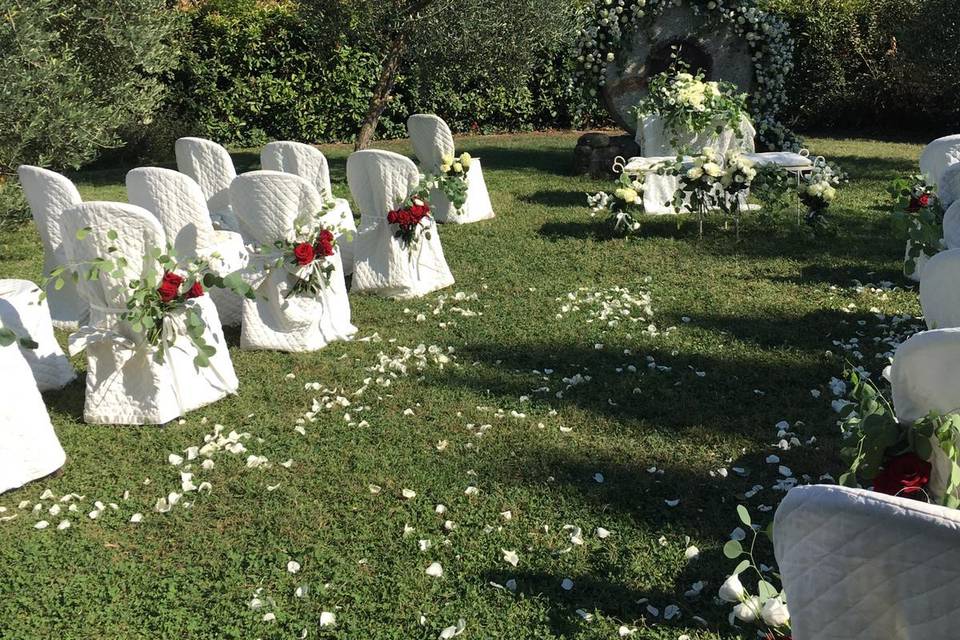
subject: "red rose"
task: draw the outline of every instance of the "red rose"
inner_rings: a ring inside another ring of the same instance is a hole
[[[920,207],[927,207],[929,204],[930,198],[929,194],[923,194],[919,199],[919,203]]]
[[[179,295],[180,291],[180,287],[183,282],[183,278],[175,273],[171,272],[165,272],[160,285],[158,292],[163,303],[169,303],[175,300]]]
[[[204,288],[200,282],[195,282],[191,287],[187,293],[186,296],[187,299],[191,299],[200,297],[204,295]]]
[[[888,460],[881,472],[874,480],[874,491],[890,495],[909,495],[920,491],[928,484],[932,464],[913,453],[907,453]]]
[[[294,249],[294,255],[298,264],[301,266],[306,266],[312,263],[315,258],[315,254],[314,247],[309,243],[299,243]]]
[[[314,249],[321,255],[327,257],[334,255],[334,243],[335,239],[333,233],[328,230],[322,230],[319,235]]]

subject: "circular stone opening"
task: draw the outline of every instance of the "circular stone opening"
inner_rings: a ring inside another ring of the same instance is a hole
[[[707,79],[711,79],[713,68],[713,58],[701,44],[695,40],[687,38],[677,38],[658,45],[651,53],[648,59],[646,67],[648,81],[657,75],[670,69],[674,64],[675,60],[680,59],[689,69],[690,73],[695,75],[702,72]]]

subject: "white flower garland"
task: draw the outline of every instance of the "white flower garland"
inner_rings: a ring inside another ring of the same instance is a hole
[[[793,67],[794,44],[786,21],[758,8],[754,0],[687,0],[696,16],[704,13],[731,25],[735,33],[747,41],[753,60],[756,88],[751,97],[756,129],[762,142],[774,149],[798,150],[800,145],[798,138],[777,119],[786,102],[785,89],[786,78]],[[596,97],[606,82],[605,71],[608,64],[616,63],[634,30],[650,25],[667,7],[682,5],[684,0],[594,0],[593,10],[587,9],[587,24],[581,31],[578,48],[576,75],[582,86],[587,88],[591,97]]]

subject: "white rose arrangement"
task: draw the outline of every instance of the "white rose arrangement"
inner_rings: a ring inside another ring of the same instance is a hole
[[[447,154],[442,157],[437,173],[426,177],[429,187],[437,189],[446,195],[452,206],[454,212],[460,211],[466,202],[468,188],[467,177],[473,161],[472,156],[464,151],[458,158],[451,154]]]
[[[591,216],[596,216],[599,212],[607,215],[616,231],[634,234],[641,229],[640,217],[645,213],[643,194],[645,189],[644,175],[633,176],[623,173],[618,180],[618,186],[612,194],[601,192],[586,198],[591,209]]]

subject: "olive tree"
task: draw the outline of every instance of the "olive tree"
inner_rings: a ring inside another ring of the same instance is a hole
[[[0,0],[0,133],[0,176],[12,173],[21,162],[60,168],[77,167],[94,159],[101,150],[123,144],[119,131],[148,124],[164,93],[164,74],[176,65],[179,13],[165,0]]]
[[[430,74],[432,69],[443,67],[467,74],[478,69],[497,74],[502,87],[508,91],[513,83],[524,79],[542,51],[555,49],[565,39],[571,41],[576,29],[579,0],[378,0],[301,0],[301,5],[310,17],[323,23],[331,32],[345,34],[366,51],[378,51],[381,58],[379,76],[372,89],[368,108],[356,140],[356,149],[367,148],[374,137],[379,119],[389,104],[398,79],[401,75]]]

